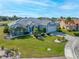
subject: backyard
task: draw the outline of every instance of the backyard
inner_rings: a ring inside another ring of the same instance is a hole
[[[60,38],[56,36],[49,36],[45,37],[43,41],[39,40],[32,36],[28,36],[16,38],[14,40],[10,40],[4,39],[4,35],[3,31],[4,27],[2,25],[0,28],[0,46],[3,46],[7,48],[19,48],[19,50],[21,53],[21,57],[29,57],[27,58],[32,57],[41,57],[39,58],[44,57],[51,57],[55,56],[53,57],[58,56],[64,56],[64,47],[66,43],[66,42],[59,43],[55,43],[54,40]],[[48,50],[49,49],[51,50]]]

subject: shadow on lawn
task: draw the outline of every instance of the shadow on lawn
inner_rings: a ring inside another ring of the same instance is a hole
[[[30,35],[25,35],[27,36],[21,36],[14,38],[13,39],[13,40],[18,39],[25,39],[34,38]]]

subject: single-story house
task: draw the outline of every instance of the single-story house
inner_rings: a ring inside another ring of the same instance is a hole
[[[9,28],[9,32],[11,33],[9,33],[11,37],[23,36],[24,35],[29,34],[33,34],[35,28],[39,28],[40,30],[44,28],[46,29],[46,33],[56,32],[58,25],[59,24],[51,21],[52,20],[47,20],[43,19],[45,20],[32,19],[20,19],[12,23],[8,24]]]

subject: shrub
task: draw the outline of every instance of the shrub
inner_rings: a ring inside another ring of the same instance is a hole
[[[43,32],[46,33],[46,28],[43,28]]]
[[[70,32],[73,30],[68,30]]]
[[[79,36],[79,33],[74,33],[75,36]]]
[[[46,35],[43,33],[40,35],[44,37]]]
[[[58,28],[57,29],[58,32],[62,32],[61,28],[60,27]]]
[[[47,33],[48,36],[50,36],[50,33]]]

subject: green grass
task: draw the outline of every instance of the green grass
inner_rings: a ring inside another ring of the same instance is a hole
[[[0,21],[0,24],[7,24],[12,22],[14,21],[9,21],[11,20],[7,21]]]
[[[4,35],[3,31],[4,27],[0,27],[0,46],[2,46],[2,45],[6,47],[7,48],[19,48],[20,53],[21,51],[22,56],[20,57],[41,57],[39,58],[44,57],[51,57],[55,56],[53,57],[58,56],[64,56],[64,47],[66,43],[66,42],[59,43],[59,44],[54,42],[55,39],[60,37],[52,36],[48,36],[44,38],[44,41],[39,40],[35,38],[32,36],[28,36],[21,38],[23,37],[17,38],[14,40],[8,40],[4,39]],[[51,48],[51,51],[47,51],[47,48]]]
[[[70,35],[75,36],[74,32],[75,33],[79,33],[79,31],[69,31],[65,29],[61,29],[62,31],[63,32]]]
[[[61,29],[62,31],[63,32],[67,34],[75,36],[74,35],[74,33],[73,32],[69,32],[69,31],[65,29]]]

